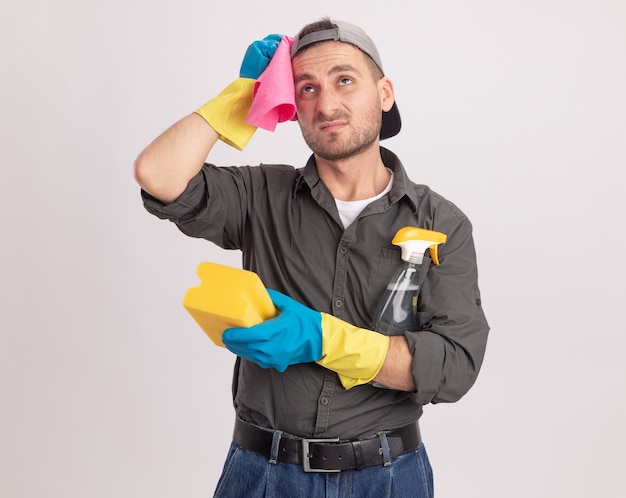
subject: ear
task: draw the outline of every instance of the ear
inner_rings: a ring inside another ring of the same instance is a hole
[[[381,100],[381,104],[382,110],[386,112],[390,110],[395,100],[395,94],[393,84],[391,80],[388,77],[384,76],[378,81],[378,87]]]

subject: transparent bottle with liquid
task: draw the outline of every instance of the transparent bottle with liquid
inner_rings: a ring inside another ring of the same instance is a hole
[[[412,255],[399,271],[397,271],[384,292],[374,319],[373,328],[379,332],[389,336],[399,335],[408,330],[417,330],[417,305],[420,286],[419,278],[421,273],[419,267],[421,263],[419,255]]]
[[[403,265],[394,275],[383,294],[373,322],[373,329],[386,335],[400,335],[406,331],[417,330],[418,325],[417,316],[418,301],[420,289],[427,269],[422,268],[423,258],[426,249],[430,250],[432,260],[435,265],[439,264],[437,249],[438,245],[445,242],[447,238],[445,234],[431,230],[414,227],[404,227],[397,232],[391,243],[400,247]]]

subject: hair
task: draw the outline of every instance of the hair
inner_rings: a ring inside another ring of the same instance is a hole
[[[303,27],[296,37],[300,38],[310,33],[336,28],[339,27],[327,16],[308,24]],[[384,76],[383,72],[370,56],[359,48],[351,44],[353,46],[361,51],[365,55],[372,75],[376,81],[380,79]],[[311,47],[328,40],[316,42],[299,49],[294,57],[302,53]]]
[[[297,36],[300,38],[310,33],[327,30],[328,29],[336,28],[337,26],[331,21],[329,17],[324,17],[319,20],[308,24],[301,29]],[[306,47],[300,50],[306,50]]]

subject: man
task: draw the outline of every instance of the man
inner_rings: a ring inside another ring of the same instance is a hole
[[[307,26],[294,38],[291,53],[298,124],[313,154],[302,169],[281,165],[225,168],[203,163],[218,139],[245,146],[246,125],[234,117],[232,100],[241,97],[241,81],[171,127],[141,153],[134,166],[147,210],[174,223],[187,235],[205,238],[224,248],[242,250],[244,268],[257,272],[270,291],[279,316],[249,329],[231,329],[224,332],[224,344],[239,356],[234,371],[233,392],[237,418],[230,452],[216,491],[219,497],[433,496],[432,470],[417,425],[424,404],[457,401],[473,385],[482,362],[489,328],[481,307],[471,223],[457,207],[423,185],[412,184],[398,158],[378,142],[400,132],[400,118],[391,80],[384,75],[380,56],[372,40],[359,28],[347,23],[325,19]],[[448,241],[439,248],[439,266],[425,256],[423,282],[415,327],[391,338],[370,330],[379,300],[401,262],[399,249],[390,243],[395,233],[407,225],[446,233]]]

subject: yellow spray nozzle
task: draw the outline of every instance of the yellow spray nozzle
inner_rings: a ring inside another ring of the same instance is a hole
[[[434,265],[440,265],[437,248],[440,243],[445,243],[447,239],[447,235],[443,233],[427,229],[408,226],[402,228],[397,232],[392,240],[392,243],[401,247],[402,251],[402,259],[408,260],[413,252],[422,255],[428,248]]]

